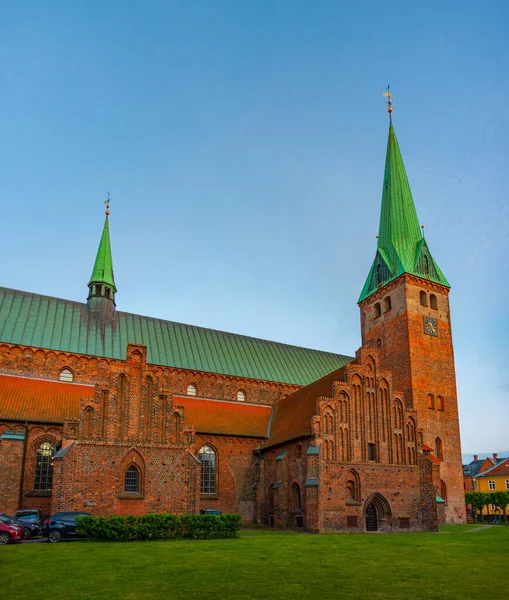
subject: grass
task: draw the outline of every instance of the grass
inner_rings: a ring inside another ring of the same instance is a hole
[[[480,600],[507,597],[509,546],[509,527],[492,527],[461,535],[430,534],[312,535],[285,532],[243,531],[236,540],[194,541],[189,540],[121,543],[78,542],[53,544],[25,544],[0,547],[0,588],[2,597],[37,600],[59,598],[66,600],[89,599],[127,599],[258,600],[291,598],[301,600],[343,598],[350,600],[370,599],[411,600],[445,599]],[[464,532],[460,525],[448,531]]]
[[[476,523],[471,523],[469,524],[462,524],[458,525],[448,524],[443,524],[439,525],[439,529],[441,532],[456,533],[475,530],[476,529],[481,528],[486,526],[486,524]]]

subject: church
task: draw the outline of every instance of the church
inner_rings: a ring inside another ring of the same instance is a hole
[[[242,514],[244,522],[303,529],[312,532],[435,531],[439,522],[462,523],[465,519],[457,398],[449,302],[449,285],[423,237],[392,122],[389,128],[377,249],[359,298],[362,345],[353,355],[335,354],[123,312],[114,276],[109,229],[109,205],[85,303],[0,287],[0,512],[11,514],[17,509],[41,507],[45,515],[63,511],[84,511],[103,516],[158,512],[195,513],[209,510]]]

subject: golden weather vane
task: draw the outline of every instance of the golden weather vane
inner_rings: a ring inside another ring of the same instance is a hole
[[[104,201],[105,207],[106,205],[106,209],[105,213],[107,217],[110,213],[109,209],[110,207],[110,194],[108,191],[107,196],[107,200]]]
[[[390,123],[392,123],[392,113],[393,107],[392,109],[393,100],[394,96],[391,94],[390,89],[390,83],[387,87],[385,92],[383,92],[383,96],[387,97],[387,101],[386,103],[388,108],[387,108],[389,115],[390,119]]]

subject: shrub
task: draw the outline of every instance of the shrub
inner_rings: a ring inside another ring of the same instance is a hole
[[[176,538],[181,537],[195,539],[211,539],[230,538],[235,536],[242,523],[242,517],[236,514],[212,515],[178,515],[166,513],[154,513],[138,517],[132,516],[113,516],[108,518],[99,516],[84,516],[77,519],[76,533],[87,538],[114,541],[123,541]]]

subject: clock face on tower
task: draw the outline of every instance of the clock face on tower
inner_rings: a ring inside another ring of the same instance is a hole
[[[438,328],[437,321],[434,317],[425,316],[424,319],[424,332],[429,335],[438,336]]]

